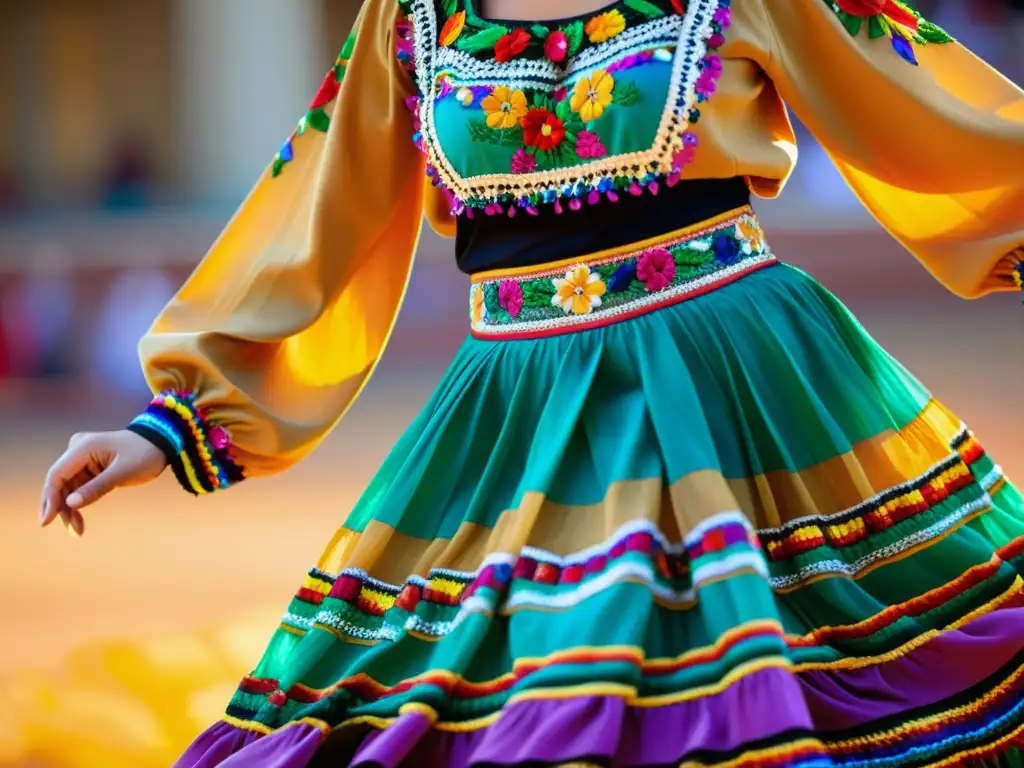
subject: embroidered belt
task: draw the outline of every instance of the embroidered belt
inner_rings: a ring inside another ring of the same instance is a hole
[[[487,339],[518,339],[543,337],[598,327],[635,317],[712,291],[751,272],[776,263],[751,207],[743,207],[693,226],[626,247],[585,257],[517,269],[499,270],[474,275],[471,279],[470,308],[472,335]]]

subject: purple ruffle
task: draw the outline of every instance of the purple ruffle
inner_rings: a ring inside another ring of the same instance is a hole
[[[302,724],[286,727],[269,736],[265,736],[222,722],[206,730],[174,764],[174,768],[304,768],[312,759],[323,740],[323,733],[313,726]]]
[[[466,768],[480,764],[511,766],[530,762],[554,764],[601,757],[623,768],[655,764],[671,764],[696,750],[726,753],[787,732],[829,732],[848,729],[938,703],[993,677],[1024,650],[1024,607],[999,610],[932,639],[900,658],[859,669],[812,670],[796,674],[782,666],[766,667],[744,677],[715,694],[662,706],[634,707],[618,696],[583,696],[570,698],[521,700],[506,707],[495,725],[467,732],[435,731],[426,715],[413,712],[402,715],[385,731],[359,726],[345,729],[344,740],[359,747],[339,757],[355,768],[395,768],[412,765]],[[320,730],[308,725],[292,725],[263,738],[221,722],[205,732],[174,768],[305,768],[325,738]],[[361,740],[356,728],[366,729]]]

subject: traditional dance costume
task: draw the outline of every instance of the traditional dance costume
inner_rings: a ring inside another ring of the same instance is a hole
[[[284,469],[314,449],[358,394],[382,353],[402,300],[423,216],[454,240],[459,269],[468,274],[471,333],[429,403],[409,428],[292,599],[261,661],[241,683],[222,720],[193,742],[178,767],[429,766],[938,766],[991,758],[1013,764],[1024,723],[1024,502],[965,425],[876,344],[834,296],[771,250],[748,200],[779,194],[796,158],[787,104],[814,133],[869,211],[949,289],[967,298],[1019,287],[1024,238],[1024,93],[899,0],[618,0],[590,15],[539,22],[484,19],[475,0],[365,0],[355,29],[308,113],[215,246],[140,345],[155,399],[130,428],[165,448],[184,487],[201,494]]]

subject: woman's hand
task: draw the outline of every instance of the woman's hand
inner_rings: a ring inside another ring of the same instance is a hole
[[[158,477],[168,464],[164,453],[150,442],[130,431],[122,430],[113,432],[76,434],[71,438],[67,451],[56,461],[47,474],[42,495],[41,524],[45,527],[59,516],[74,533],[80,536],[84,533],[84,520],[81,509],[97,501],[115,488],[146,483]]]

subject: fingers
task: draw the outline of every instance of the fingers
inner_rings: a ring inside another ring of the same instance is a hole
[[[71,480],[89,465],[89,455],[80,441],[67,450],[64,454],[51,468],[46,477],[43,494],[43,508],[41,514],[41,524],[45,527],[54,521],[64,507],[64,498],[65,490]]]
[[[67,507],[76,512],[81,509],[96,502],[118,486],[123,478],[116,459],[110,466],[104,469],[97,475],[78,487],[64,500]]]
[[[66,508],[61,511],[60,516],[63,523],[70,534],[79,538],[84,535],[85,527],[84,516],[79,512],[70,508]]]

